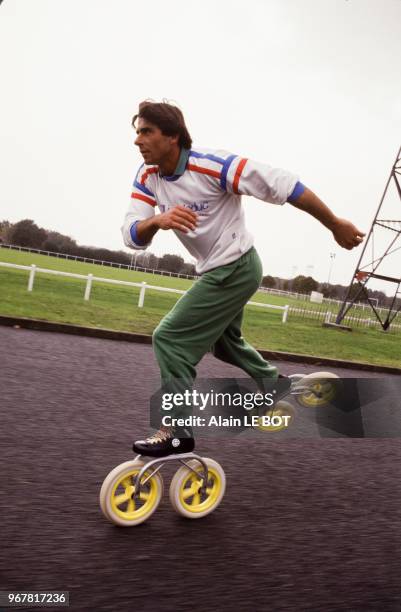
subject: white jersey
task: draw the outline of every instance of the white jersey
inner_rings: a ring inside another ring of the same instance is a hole
[[[135,249],[146,249],[150,243],[144,245],[134,241],[136,237],[135,223],[153,217],[157,206],[162,213],[179,204],[198,213],[198,224],[195,230],[185,233],[177,230],[173,230],[182,243],[197,261],[196,270],[199,274],[220,266],[233,262],[253,246],[253,238],[246,228],[241,201],[241,195],[250,195],[267,202],[275,204],[284,204],[293,192],[298,180],[297,176],[286,171],[240,157],[221,150],[209,150],[196,148],[190,151],[184,172],[170,177],[161,176],[157,166],[141,165],[134,182],[130,206],[121,229],[125,245]]]

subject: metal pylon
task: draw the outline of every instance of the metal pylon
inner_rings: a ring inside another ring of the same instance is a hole
[[[401,305],[397,305],[397,298],[401,298],[400,286],[401,282],[401,261],[395,276],[390,276],[379,273],[379,269],[385,258],[401,249],[401,245],[395,246],[401,235],[401,219],[380,219],[381,210],[390,186],[393,180],[401,205],[401,188],[400,184],[401,168],[401,147],[400,147],[377,210],[347,292],[336,319],[336,324],[340,325],[348,312],[357,301],[364,297],[370,305],[383,330],[387,330],[400,310]],[[390,306],[386,307],[384,315],[378,312],[377,308],[369,297],[367,289],[370,279],[377,279],[390,283],[395,289]],[[390,231],[388,245],[377,258],[374,253],[374,232],[377,227]],[[372,258],[367,264],[361,265],[368,248],[372,248]],[[357,290],[350,298],[356,284]]]

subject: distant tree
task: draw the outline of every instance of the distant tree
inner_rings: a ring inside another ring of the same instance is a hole
[[[318,285],[318,289],[317,290],[322,293],[323,293],[324,297],[328,298],[337,299],[338,297],[338,286],[334,285],[331,285],[327,283],[323,283]]]
[[[148,253],[145,262],[146,260],[146,267],[153,270],[158,268],[159,261],[160,261],[158,257],[152,253]]]
[[[275,278],[270,275],[267,275],[263,277],[261,285],[264,287],[269,288],[273,288],[276,286],[276,282]]]
[[[123,251],[116,251],[118,252],[114,252],[116,259],[115,258],[116,263],[120,263],[124,264],[129,265],[131,261],[131,255]]]
[[[311,276],[307,277],[300,275],[293,279],[292,284],[292,290],[299,293],[309,293],[312,291],[316,291],[318,284]]]
[[[159,269],[176,273],[178,273],[185,263],[183,258],[180,256],[171,254],[167,254],[159,259]]]
[[[343,295],[344,295],[345,289],[346,288],[339,284],[338,284],[330,286],[332,287],[333,295],[329,297],[333,297],[335,299],[341,300]]]
[[[47,233],[45,229],[38,227],[31,219],[26,219],[15,223],[11,229],[9,237],[12,244],[20,246],[40,249],[47,237]]]
[[[382,304],[390,305],[391,301],[391,298],[387,297],[385,293],[382,291],[376,290],[372,290],[368,289],[368,295],[373,298],[378,299],[378,305]]]
[[[354,300],[357,295],[357,301],[363,300],[361,289],[361,286],[357,283],[353,283],[353,284],[350,289],[350,293],[348,297],[348,301]]]
[[[343,300],[345,298],[348,288],[347,286],[337,285],[336,284],[338,298],[339,300]]]
[[[94,258],[99,260],[102,261],[114,262],[115,260],[115,252],[102,248],[98,248],[93,250]],[[78,254],[80,253],[75,253]]]
[[[131,251],[131,257],[134,256],[133,261],[133,265],[135,265],[138,267],[146,267],[145,264],[145,258],[147,257],[147,253],[145,251],[141,251],[137,250],[138,251]]]
[[[54,231],[48,231],[47,236],[42,246],[43,250],[60,253],[71,254],[77,254],[78,245],[75,240],[58,232]]]
[[[310,277],[306,277],[303,286],[303,292],[308,294],[312,292],[312,291],[316,291],[318,286],[318,282],[316,280],[309,276]]]
[[[182,257],[175,255],[167,254],[160,258],[148,251],[136,250],[129,253],[121,250],[117,251],[89,246],[78,245],[74,239],[59,232],[38,227],[33,220],[26,219],[12,225],[9,221],[0,221],[0,242],[40,249],[56,253],[69,255],[79,258],[84,258],[119,264],[130,265],[151,269],[158,269],[176,273],[195,275],[195,266],[191,263],[186,263]]]
[[[184,265],[180,268],[179,273],[193,276],[196,275],[195,265],[190,263],[184,263]]]
[[[0,221],[0,242],[7,244],[10,242],[10,236],[13,225],[9,222],[9,221],[5,220],[4,221]]]

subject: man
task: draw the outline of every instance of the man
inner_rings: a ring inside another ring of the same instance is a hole
[[[347,220],[337,218],[323,202],[292,173],[221,151],[194,149],[181,111],[170,103],[141,102],[132,122],[137,134],[136,143],[144,159],[134,181],[131,202],[122,230],[125,245],[134,249],[146,249],[158,230],[172,230],[197,261],[196,270],[202,276],[163,319],[153,334],[153,344],[164,387],[173,390],[183,385],[190,386],[196,375],[196,366],[209,349],[218,358],[241,368],[257,382],[278,377],[277,369],[266,361],[240,334],[244,306],[259,287],[262,277],[262,265],[253,245],[253,238],[246,228],[240,195],[249,195],[274,204],[288,203],[312,215],[330,230],[339,245],[350,250],[362,242],[364,234]],[[162,426],[157,433],[145,440],[134,443],[134,450],[140,454],[160,456],[194,450],[194,442],[191,429]],[[178,418],[181,414],[176,410],[173,417]]]

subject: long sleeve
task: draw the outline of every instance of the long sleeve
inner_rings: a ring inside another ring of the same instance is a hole
[[[145,220],[155,215],[156,200],[154,194],[149,187],[149,176],[158,171],[156,167],[145,167],[143,164],[139,169],[135,178],[132,189],[130,205],[124,219],[123,225],[121,228],[124,243],[127,247],[138,250],[145,250],[151,243],[143,244],[138,241],[136,230],[136,224],[140,221]]]
[[[264,201],[275,204],[284,204],[292,194],[298,181],[298,177],[294,174],[282,169],[272,167],[266,164],[243,158],[236,156],[232,156],[226,160],[227,167],[223,169],[224,175],[224,182],[222,186],[230,193],[253,196]]]

